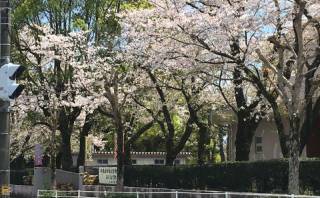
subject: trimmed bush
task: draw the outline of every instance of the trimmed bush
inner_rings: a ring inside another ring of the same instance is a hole
[[[10,173],[10,180],[11,184],[20,185],[32,185],[32,177],[34,173],[34,170],[32,169],[25,169],[23,170],[11,170]]]
[[[288,177],[288,162],[285,160],[272,160],[268,161],[246,162],[232,162],[216,164],[209,166],[140,166],[127,166],[125,169],[125,186],[148,187],[183,189],[205,189],[212,190],[252,192],[262,192],[267,193],[271,192],[282,193],[287,193]],[[302,192],[307,192],[315,194],[320,194],[320,160],[309,160],[307,161],[301,161],[300,174],[300,184]]]
[[[118,194],[114,193],[113,195],[112,193],[107,195],[106,194],[105,198],[136,198],[136,195],[134,194]]]

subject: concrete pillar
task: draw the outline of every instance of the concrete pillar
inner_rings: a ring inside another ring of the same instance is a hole
[[[79,179],[78,184],[79,182],[78,188],[79,190],[83,190],[83,185],[84,171],[84,166],[80,166],[79,169]]]
[[[34,189],[33,194],[36,195],[38,190],[47,190],[51,188],[51,169],[47,167],[34,167],[34,174],[33,181]]]

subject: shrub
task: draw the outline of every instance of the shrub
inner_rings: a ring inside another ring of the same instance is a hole
[[[58,183],[57,185],[57,189],[61,191],[70,191],[75,189],[73,185],[70,183]]]
[[[41,194],[40,194],[42,198],[51,198],[55,197],[55,192],[41,192]]]
[[[32,178],[34,173],[33,169],[26,169],[22,170],[11,170],[10,173],[10,180],[11,184],[20,185],[32,185]]]
[[[29,176],[24,176],[22,177],[23,183],[21,184],[26,185],[32,185],[32,181],[33,177],[32,175],[27,175]]]
[[[116,193],[112,194],[108,194],[104,197],[107,198],[136,198],[136,195],[134,194],[121,194]]]
[[[95,185],[99,184],[99,182],[98,175],[90,175],[89,173],[85,172],[84,175],[83,180],[83,184],[86,185]]]
[[[185,165],[179,166],[127,166],[125,169],[125,185],[129,186],[146,187],[155,187],[181,189],[205,189],[229,191],[239,191],[266,192],[287,193],[288,177],[288,162],[285,160],[271,160],[269,161],[243,162],[233,162],[221,163],[208,166],[189,166]],[[320,182],[320,160],[308,160],[306,161],[301,161],[300,174],[300,184],[302,192],[311,192],[316,194],[320,194],[319,190]]]

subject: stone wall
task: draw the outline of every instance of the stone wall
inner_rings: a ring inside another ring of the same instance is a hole
[[[11,185],[11,198],[30,198],[35,197],[37,196],[33,194],[33,188],[34,190],[33,186],[21,185]]]

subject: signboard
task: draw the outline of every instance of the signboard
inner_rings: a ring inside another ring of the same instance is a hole
[[[8,186],[2,186],[0,190],[1,190],[0,193],[0,195],[6,196],[10,196],[10,187]]]
[[[99,167],[99,183],[102,184],[107,184],[116,185],[117,183],[117,167]]]
[[[40,144],[36,144],[35,147],[35,162],[34,160],[35,166],[40,166],[44,165],[42,163],[43,154],[42,147]]]

